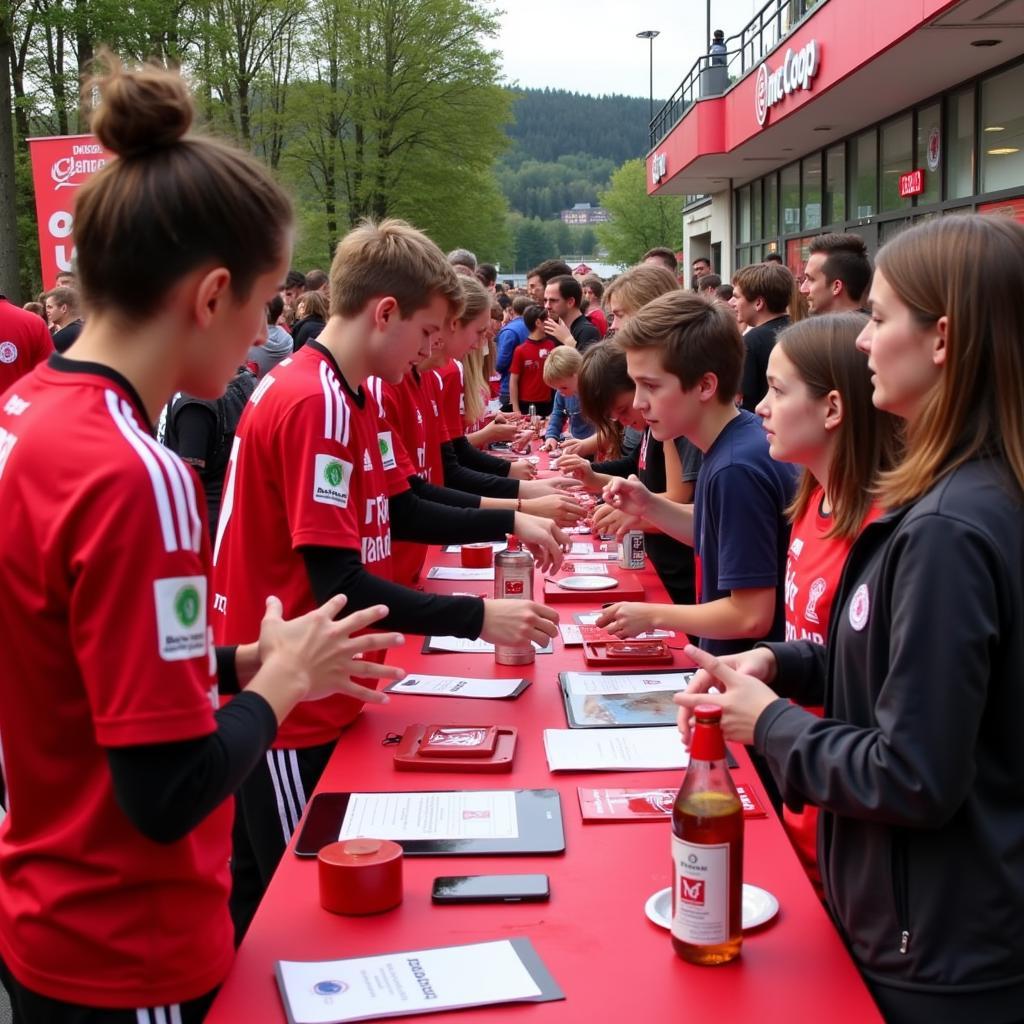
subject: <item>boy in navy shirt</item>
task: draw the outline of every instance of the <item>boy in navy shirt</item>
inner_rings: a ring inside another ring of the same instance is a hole
[[[701,647],[717,655],[749,649],[755,642],[783,638],[785,568],[789,533],[785,511],[794,493],[795,468],[770,459],[766,437],[756,416],[734,405],[742,371],[744,348],[734,317],[726,307],[681,291],[664,295],[643,307],[615,337],[626,353],[629,374],[636,383],[635,407],[644,415],[655,438],[664,441],[683,435],[705,453],[692,506],[683,506],[651,493],[635,479],[613,481],[605,490],[606,501],[694,547],[698,562],[698,605],[615,604],[606,609],[596,623],[621,637],[657,628],[674,629],[702,637]]]

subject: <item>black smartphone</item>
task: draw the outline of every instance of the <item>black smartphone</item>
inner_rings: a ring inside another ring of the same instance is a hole
[[[436,903],[545,902],[550,898],[549,880],[546,874],[497,874],[469,876],[443,876],[435,879],[432,891],[432,901]]]

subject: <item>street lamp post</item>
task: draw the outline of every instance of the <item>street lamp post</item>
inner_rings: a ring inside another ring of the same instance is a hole
[[[653,121],[653,44],[654,38],[660,34],[660,30],[646,30],[637,33],[635,37],[649,40],[649,123]]]

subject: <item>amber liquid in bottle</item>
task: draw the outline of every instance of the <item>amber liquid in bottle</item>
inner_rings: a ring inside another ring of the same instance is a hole
[[[673,834],[672,946],[679,957],[697,965],[719,965],[738,957],[742,941],[743,810],[725,761],[725,747],[719,723],[720,709],[702,705],[696,709],[697,720],[689,767],[673,808],[672,822]]]

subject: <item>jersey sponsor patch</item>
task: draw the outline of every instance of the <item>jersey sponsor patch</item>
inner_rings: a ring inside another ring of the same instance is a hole
[[[20,416],[30,407],[31,403],[23,399],[16,394],[12,394],[3,408],[4,413],[11,416]]]
[[[849,608],[849,620],[853,629],[858,632],[864,629],[868,621],[870,609],[870,599],[867,584],[861,584],[854,593]]]
[[[313,500],[319,503],[333,505],[342,509],[347,508],[353,467],[351,463],[329,454],[316,454],[315,465]]]
[[[382,459],[383,468],[386,470],[393,470],[397,466],[394,449],[391,431],[378,432],[378,439],[380,452]]]
[[[13,448],[17,442],[18,437],[14,434],[1,427],[0,428],[0,477],[3,474],[4,468]]]
[[[8,340],[0,343],[0,363],[11,364],[15,362],[18,356],[18,350],[16,345],[12,342]]]
[[[159,579],[154,581],[154,588],[160,656],[164,661],[179,661],[207,655],[207,579],[202,575]]]

